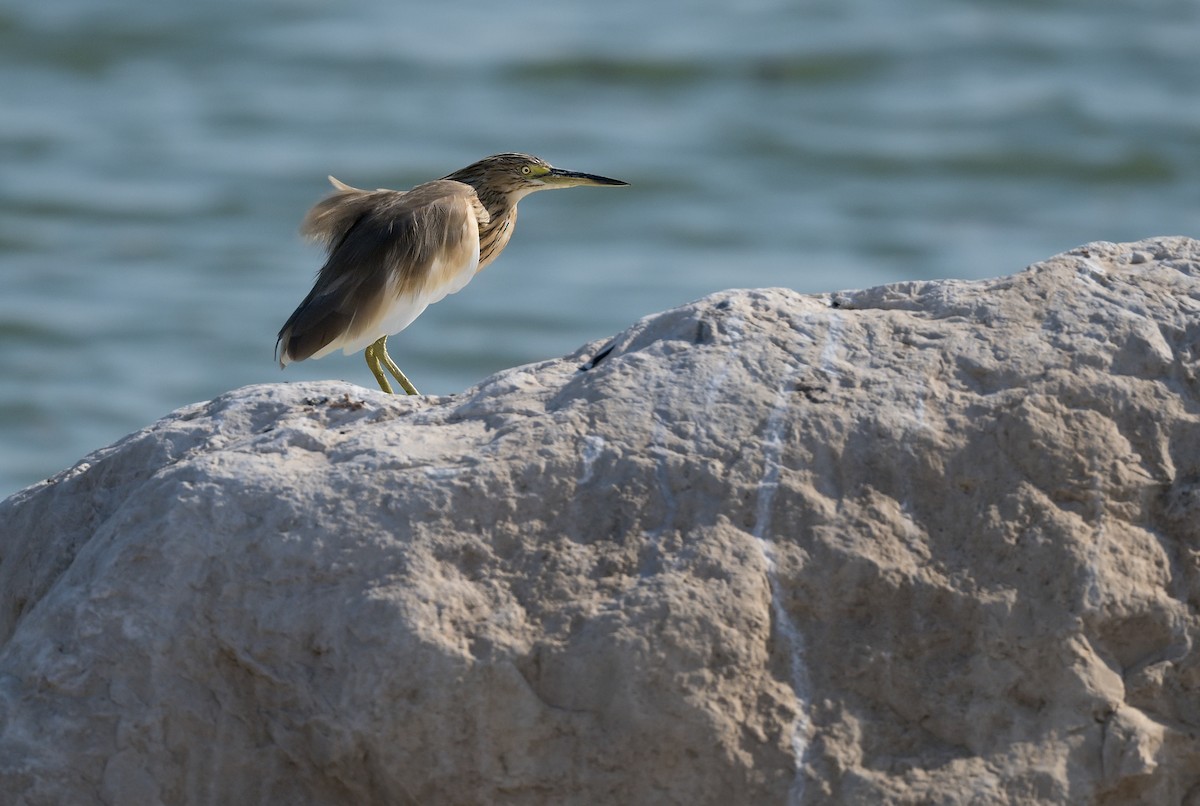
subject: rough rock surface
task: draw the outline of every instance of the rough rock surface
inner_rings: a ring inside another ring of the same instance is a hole
[[[179,411],[0,505],[0,799],[6,804],[944,803],[1200,803],[1200,242],[1174,237],[1131,244],[1093,243],[1006,278],[983,282],[915,282],[819,297],[778,290],[725,292],[646,319],[617,337],[561,359],[509,370],[456,397],[404,398],[337,383],[255,385]]]

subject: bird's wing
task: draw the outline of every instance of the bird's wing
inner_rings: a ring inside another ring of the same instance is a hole
[[[341,190],[317,205],[306,220],[304,231],[329,244],[330,254],[309,294],[285,324],[279,335],[283,363],[325,354],[337,348],[356,349],[407,325],[429,304],[466,283],[478,263],[478,228],[488,217],[472,187],[455,181],[439,180],[416,187],[410,192]]]
[[[403,195],[398,191],[381,190],[370,191],[352,187],[329,175],[328,179],[335,191],[313,206],[306,215],[299,230],[305,236],[324,245],[328,250],[332,250],[359,218],[372,207],[391,195]]]

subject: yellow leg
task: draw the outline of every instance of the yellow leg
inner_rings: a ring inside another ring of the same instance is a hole
[[[395,363],[387,352],[386,345],[387,336],[384,336],[373,345],[371,345],[377,347],[376,357],[382,360],[384,365],[387,369],[395,378],[408,395],[420,395],[415,387]]]
[[[384,366],[393,375],[407,394],[412,395],[419,395],[418,391],[387,353],[386,346],[387,335],[367,347],[364,352],[366,362],[381,388],[385,393],[394,394],[393,390],[384,372]]]
[[[386,338],[386,336],[365,348],[364,355],[367,365],[375,377],[383,392],[393,395],[393,391],[389,382],[380,365],[380,358],[378,354]]]

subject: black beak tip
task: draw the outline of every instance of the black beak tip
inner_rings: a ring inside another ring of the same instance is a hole
[[[596,184],[610,186],[626,186],[630,183],[624,181],[607,177],[588,174],[582,175]]]

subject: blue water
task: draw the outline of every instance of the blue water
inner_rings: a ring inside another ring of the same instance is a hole
[[[915,278],[995,276],[1092,239],[1129,240],[1160,234],[1197,234],[1200,192],[1200,6],[1191,2],[888,2],[884,0],[551,3],[231,2],[197,4],[67,0],[37,3],[0,2],[0,496],[16,491],[179,406],[249,383],[336,377],[372,385],[361,357],[337,355],[279,370],[271,358],[276,330],[307,291],[322,256],[295,233],[304,211],[327,191],[326,173],[358,186],[405,188],[499,151],[526,150],[563,167],[627,179],[632,187],[543,193],[524,200],[515,238],[502,257],[461,293],[433,306],[389,347],[423,392],[451,394],[502,368],[554,356],[620,330],[644,315],[729,287],[780,286],[816,292]]]

